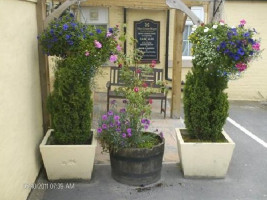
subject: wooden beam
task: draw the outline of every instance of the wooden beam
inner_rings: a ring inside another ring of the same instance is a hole
[[[44,135],[48,129],[50,125],[50,119],[49,114],[46,107],[47,98],[50,92],[49,72],[48,63],[48,59],[47,57],[42,51],[40,44],[38,44],[39,65],[40,82],[41,86],[41,91],[42,107],[43,125],[43,129]],[[37,19],[37,26],[38,34],[40,34],[44,29],[44,20],[46,17],[46,0],[38,0],[37,3],[36,7]]]
[[[82,3],[81,2],[81,6],[90,6],[109,7],[118,6],[120,7],[138,9],[145,9],[162,10],[166,10],[170,8],[166,5],[166,0],[124,0],[87,0],[86,2]]]
[[[192,10],[188,8],[187,5],[180,0],[166,0],[166,4],[171,8],[177,9],[181,11],[187,15],[192,21],[194,24],[198,25],[202,23],[202,21],[191,11]]]
[[[180,118],[181,110],[181,84],[182,64],[182,51],[183,33],[182,31],[185,23],[184,16],[185,18],[184,13],[180,10],[175,10],[174,19],[174,30],[173,51],[173,58],[172,85],[171,114],[171,118]]]
[[[51,21],[55,18],[59,18],[62,13],[69,7],[74,4],[78,2],[83,2],[87,0],[79,0],[81,1],[75,0],[66,0],[66,1],[50,14],[44,21],[44,27],[46,28]]]

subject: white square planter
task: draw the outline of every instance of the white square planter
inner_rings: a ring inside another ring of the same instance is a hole
[[[47,174],[49,180],[57,180],[70,179],[74,180],[79,179],[86,180],[90,180],[93,169],[96,148],[97,144],[96,137],[96,131],[92,129],[93,133],[92,144],[90,145],[47,145],[48,139],[53,131],[51,128],[47,132],[41,144],[40,145],[40,149],[42,157]]]
[[[185,177],[195,177],[218,178],[224,178],[226,174],[232,157],[233,151],[235,147],[235,144],[229,136],[224,130],[223,133],[224,136],[228,142],[224,143],[194,143],[184,142],[180,131],[181,129],[176,128],[177,143],[178,147],[178,152],[180,159],[182,169]]]

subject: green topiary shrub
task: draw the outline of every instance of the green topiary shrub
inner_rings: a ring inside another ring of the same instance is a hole
[[[92,118],[93,106],[91,96],[89,69],[85,67],[82,71],[80,66],[82,65],[81,60],[75,57],[69,57],[63,60],[59,60],[57,63],[57,67],[58,69],[55,74],[54,90],[50,95],[48,99],[48,109],[51,114],[52,126],[55,130],[54,137],[54,142],[57,144],[84,144],[88,143],[91,136],[91,122]]]
[[[193,139],[197,139],[206,141],[210,141],[214,142],[223,140],[221,132],[223,126],[228,115],[228,111],[229,105],[228,106],[227,96],[220,87],[220,84],[211,84],[211,79],[215,77],[204,71],[199,68],[194,68],[193,71],[187,74],[185,87],[184,90],[184,101],[185,123],[189,133]]]

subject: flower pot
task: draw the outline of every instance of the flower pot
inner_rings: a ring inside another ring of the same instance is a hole
[[[226,132],[224,130],[222,133],[227,141],[228,142],[222,143],[206,143],[184,142],[182,137],[181,130],[183,132],[187,129],[180,129],[176,128],[177,143],[178,147],[178,152],[180,159],[182,169],[185,177],[196,177],[219,178],[224,178],[226,174],[232,157],[233,151],[235,147],[235,144]]]
[[[51,128],[47,132],[41,144],[40,145],[40,149],[47,175],[49,180],[60,180],[64,179],[77,180],[81,179],[82,180],[90,180],[93,169],[95,153],[96,145],[97,147],[97,142],[95,138],[96,134],[95,130],[93,130],[93,136],[92,140],[91,145],[51,145],[47,144],[49,138],[53,131]]]
[[[124,184],[137,186],[140,185],[147,185],[155,182],[159,180],[161,176],[162,161],[163,157],[164,149],[164,138],[161,143],[157,145],[150,149],[146,148],[128,148],[122,149],[116,152],[111,152],[110,155],[112,173],[112,177],[117,181]]]

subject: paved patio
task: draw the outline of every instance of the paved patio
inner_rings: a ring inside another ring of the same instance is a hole
[[[91,181],[87,182],[77,182],[67,181],[49,182],[46,177],[45,170],[42,169],[36,183],[40,186],[48,183],[49,189],[37,189],[33,190],[27,200],[164,200],[235,200],[267,200],[267,131],[267,102],[231,102],[230,107],[230,114],[224,128],[236,144],[232,160],[227,174],[224,179],[185,179],[180,168],[174,129],[178,127],[185,127],[181,120],[170,119],[168,112],[166,120],[159,112],[159,102],[154,101],[152,111],[152,125],[151,130],[158,128],[159,130],[164,132],[166,142],[165,147],[165,151],[161,178],[157,183],[143,187],[128,186],[117,182],[111,177],[111,171],[108,154],[104,153],[102,155],[100,145],[97,150],[94,169]],[[97,128],[97,120],[106,108],[106,99],[104,93],[95,93],[94,127]],[[59,188],[54,188],[57,186],[62,186]],[[233,124],[232,120],[236,121]]]

